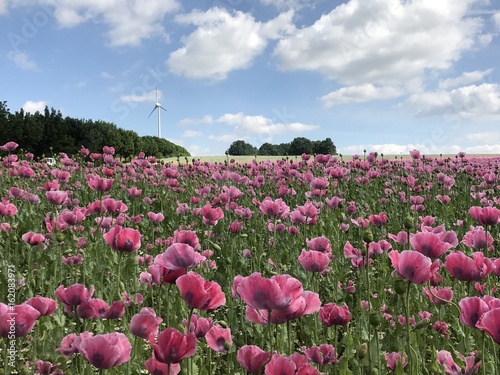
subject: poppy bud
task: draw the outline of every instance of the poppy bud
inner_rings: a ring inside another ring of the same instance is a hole
[[[370,229],[366,229],[363,234],[363,240],[367,243],[373,242],[374,237],[372,231]]]
[[[426,318],[421,320],[416,324],[415,329],[416,330],[424,328],[429,325],[430,321],[430,319]]]
[[[56,234],[56,240],[59,242],[64,242],[64,234],[60,232]]]
[[[360,347],[357,352],[357,356],[359,359],[363,359],[367,354],[368,350],[368,346],[367,343],[363,343]]]
[[[396,279],[394,283],[394,287],[395,293],[399,295],[403,295],[406,293],[406,289],[407,283],[404,279]]]
[[[376,368],[372,368],[370,372],[371,375],[377,375],[379,374],[379,370]]]
[[[369,316],[369,322],[372,326],[376,326],[380,325],[381,321],[381,316],[380,314],[376,312],[371,312]]]
[[[414,226],[413,218],[411,216],[407,216],[404,221],[404,228],[407,229],[412,229]]]

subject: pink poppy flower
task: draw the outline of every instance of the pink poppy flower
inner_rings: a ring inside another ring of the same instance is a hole
[[[79,305],[83,302],[91,298],[94,292],[94,288],[92,285],[88,290],[85,286],[81,284],[74,284],[66,288],[62,284],[56,289],[55,293],[55,297],[66,305],[71,306],[75,306]]]
[[[39,233],[35,233],[31,231],[28,232],[22,235],[22,240],[28,244],[29,245],[35,247],[41,244],[45,241],[45,237],[44,235]]]
[[[402,277],[416,284],[421,284],[429,280],[436,273],[438,265],[438,261],[432,262],[430,258],[416,251],[409,250],[405,250],[400,253],[394,249],[388,254],[393,266],[400,277]]]
[[[286,204],[281,198],[279,198],[273,201],[270,197],[266,197],[259,205],[260,211],[268,215],[279,219],[284,218],[288,216],[290,212],[290,208]]]
[[[167,364],[158,361],[153,357],[144,362],[145,367],[147,371],[151,374],[156,375],[176,375],[180,373],[181,369],[180,364],[177,363],[173,364]]]
[[[207,332],[212,328],[213,324],[213,320],[210,318],[197,317],[199,316],[195,314],[192,314],[190,322],[190,326],[188,330],[187,324],[187,320],[183,318],[183,323],[186,328],[187,333],[194,333],[197,339],[204,338]]]
[[[29,304],[25,304],[10,306],[0,302],[0,337],[6,338],[11,336],[18,337],[26,336],[33,328],[37,319],[39,318],[40,312]]]
[[[477,373],[481,365],[482,361],[478,361],[476,364],[476,353],[473,353],[467,357],[464,357],[462,354],[458,353],[458,356],[466,363],[466,367],[463,371],[455,362],[452,355],[449,351],[445,350],[439,350],[438,353],[437,363],[442,366],[447,374],[454,375],[468,374],[471,375]]]
[[[347,305],[340,306],[334,303],[327,303],[319,309],[319,318],[321,322],[325,327],[329,327],[333,325],[345,325],[350,322],[352,316]]]
[[[155,343],[154,338],[150,335],[149,341],[153,349],[154,358],[158,361],[163,363],[170,364],[180,363],[184,359],[193,355],[196,350],[196,338],[194,334],[183,334],[176,329],[170,327],[159,333],[157,337],[157,342]]]
[[[330,240],[326,237],[324,236],[320,236],[322,237],[318,237],[310,239],[306,239],[306,243],[309,250],[312,250],[321,252],[326,253],[330,253],[332,252],[332,248]]]
[[[426,286],[423,290],[424,294],[428,297],[431,302],[438,305],[443,305],[448,303],[452,301],[453,293],[450,287],[446,287],[438,288],[432,287],[428,288]],[[438,297],[440,298],[436,298],[436,296]]]
[[[181,276],[187,273],[187,270],[183,268],[177,269],[176,270],[170,269],[164,266],[155,260],[155,262],[148,266],[148,271],[149,269],[152,284],[157,285],[171,284],[175,284],[176,280]],[[159,256],[155,257],[158,258]]]
[[[130,330],[133,335],[140,337],[147,340],[149,339],[150,335],[157,336],[158,332],[159,324],[164,320],[161,318],[156,316],[155,312],[152,308],[146,307],[141,309],[140,313],[133,316],[130,322]]]
[[[130,361],[132,347],[127,337],[122,333],[111,333],[97,335],[83,339],[82,340],[78,347],[80,353],[94,366],[100,369],[107,369],[118,366],[129,361]]]
[[[18,148],[19,144],[15,143],[17,142],[10,141],[4,144],[5,145],[0,146],[0,150],[5,151],[12,152],[16,150]]]
[[[333,256],[329,253],[325,253],[318,251],[310,250],[312,251],[307,251],[303,249],[301,254],[298,258],[298,261],[305,270],[311,272],[323,272],[328,266]]]
[[[147,213],[149,220],[150,220],[155,223],[159,223],[163,221],[165,217],[164,216],[162,213],[158,213],[148,212],[148,215]]]
[[[247,277],[244,277],[239,283],[236,289],[237,293],[244,302],[251,307],[257,310],[277,310],[286,314],[296,312],[303,302],[300,298],[303,292],[302,283],[298,280],[288,275],[277,275],[270,278],[263,278],[260,273],[256,272]]]
[[[64,375],[64,373],[59,369],[58,368],[61,364],[62,363],[52,364],[53,363],[47,361],[43,361],[39,359],[35,361],[35,366],[37,373],[37,375]]]
[[[46,197],[49,203],[56,205],[62,205],[66,204],[69,200],[68,194],[66,191],[56,190],[51,190],[46,192]]]
[[[230,328],[224,328],[218,325],[214,325],[206,334],[205,338],[208,346],[214,351],[222,353],[226,353],[233,344],[231,334]]]
[[[490,310],[490,308],[486,302],[482,299],[478,297],[465,297],[459,301],[459,306],[461,311],[459,319],[461,323],[473,328],[476,328],[476,324],[482,315]]]
[[[82,340],[93,336],[93,333],[89,332],[83,332],[78,336],[73,333],[66,336],[62,339],[59,347],[55,351],[62,354],[65,358],[69,358],[71,355],[79,353],[79,346]]]
[[[452,246],[451,244],[442,241],[439,235],[432,232],[419,232],[410,236],[410,243],[413,249],[426,256],[430,258],[438,258],[442,256],[445,252],[449,250]]]
[[[56,301],[50,298],[43,297],[38,295],[39,296],[32,297],[25,301],[24,304],[27,304],[35,308],[40,314],[40,316],[46,316],[50,315],[57,309],[57,305]]]
[[[408,363],[407,360],[407,356],[402,356],[404,355],[400,352],[393,352],[389,353],[384,353],[384,358],[386,359],[387,365],[393,372],[396,371],[397,363],[397,362],[401,362],[403,368],[405,368]]]
[[[488,311],[481,315],[475,326],[481,330],[487,333],[496,343],[500,345],[500,307],[496,307]]]
[[[473,218],[477,222],[484,226],[490,226],[497,225],[500,221],[500,210],[495,207],[486,207],[474,206],[469,209],[469,213]]]
[[[264,363],[268,361],[270,357],[270,353],[263,350],[257,346],[253,345],[243,345],[237,352],[237,360],[240,365],[247,371],[253,374],[259,374],[263,368]]]
[[[214,281],[205,281],[203,277],[195,272],[191,271],[186,274],[179,277],[176,281],[176,283],[187,305],[198,310],[203,310],[212,311],[225,304],[226,300],[225,296],[221,289],[220,285]]]
[[[221,208],[220,207],[214,208],[209,204],[211,203],[207,203],[200,211],[200,213],[203,217],[202,221],[206,225],[215,226],[218,222],[220,219],[224,218],[224,214]]]
[[[5,216],[3,217],[10,216],[14,216],[18,211],[17,207],[14,204],[10,203],[7,202],[7,203],[0,202],[0,216]]]
[[[266,364],[264,374],[267,375],[296,375],[296,364],[289,358],[283,355],[275,353],[272,357],[270,361]]]
[[[455,279],[463,281],[480,281],[493,271],[494,267],[493,262],[488,258],[484,256],[484,253],[480,252],[476,252],[472,254],[472,259],[462,252],[460,251],[455,251],[446,256],[444,266]]]
[[[116,224],[113,228],[103,235],[104,240],[110,245],[112,249],[122,252],[131,252],[135,251],[139,249],[141,245],[141,235],[139,231],[135,229],[129,228],[123,228]]]
[[[466,233],[462,239],[462,243],[466,246],[470,247],[470,248],[479,250],[483,249],[487,249],[490,251],[494,251],[494,246],[493,244],[494,240],[491,234],[486,232],[482,226],[471,226],[469,231]]]
[[[307,359],[321,366],[334,364],[335,365],[339,363],[341,359],[337,357],[336,348],[329,344],[322,344],[319,346],[315,346],[308,348],[302,346],[302,351],[303,351]]]
[[[196,251],[189,245],[184,243],[174,243],[166,249],[167,250],[155,258],[155,262],[167,268],[172,270],[176,270],[182,268],[194,267],[206,258]]]
[[[102,178],[96,175],[87,175],[86,177],[87,185],[93,190],[101,192],[106,192],[110,190],[114,182],[114,179],[112,179]]]
[[[369,217],[371,224],[377,227],[379,227],[383,226],[387,224],[388,216],[383,212],[379,214],[371,214]]]

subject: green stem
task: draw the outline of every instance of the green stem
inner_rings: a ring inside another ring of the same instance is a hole
[[[123,254],[124,253],[120,251],[119,254],[118,264],[117,283],[117,291],[118,299],[121,300],[120,288],[121,276],[121,265]]]
[[[410,299],[411,281],[408,281],[406,297],[406,326],[405,324],[407,339],[407,352],[409,368],[409,375],[413,375],[413,361],[411,360],[412,356],[411,349],[411,343],[410,322]]]

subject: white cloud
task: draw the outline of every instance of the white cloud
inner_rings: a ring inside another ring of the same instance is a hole
[[[468,141],[474,142],[478,142],[486,144],[492,142],[496,142],[500,143],[500,132],[488,131],[483,132],[472,133],[465,135],[464,139]]]
[[[477,120],[496,120],[500,119],[500,84],[492,84],[484,83],[480,85],[472,85],[460,87],[449,91],[441,90],[412,95],[400,106],[410,108],[417,111],[416,116],[419,117],[446,116],[453,115],[464,119]]]
[[[167,38],[166,32],[162,24],[165,15],[176,10],[180,7],[178,0],[131,0],[127,1],[113,0],[40,0],[39,3],[54,7],[54,15],[59,25],[63,27],[73,27],[85,22],[90,21],[106,24],[108,30],[107,35],[112,46],[138,45],[144,39],[156,36]]]
[[[500,11],[498,12],[493,15],[493,19],[498,30],[499,29],[500,31]]]
[[[445,89],[456,88],[462,86],[467,85],[483,80],[487,76],[492,73],[493,69],[486,69],[488,70],[480,71],[478,70],[470,72],[464,72],[460,77],[446,79],[439,82],[439,89]]]
[[[199,131],[189,130],[185,130],[182,135],[183,138],[192,138],[199,137],[203,136],[203,133]]]
[[[101,78],[108,79],[113,79],[114,77],[111,73],[104,71],[103,70],[100,74]]]
[[[355,155],[353,154],[363,155],[364,150],[368,152],[376,152],[385,156],[395,155],[398,156],[408,156],[410,151],[415,149],[420,151],[423,155],[456,154],[461,151],[467,151],[456,145],[442,146],[444,145],[436,146],[430,146],[423,144],[363,144],[359,145],[351,145],[343,147],[337,147],[337,151],[341,154],[346,155]]]
[[[30,100],[25,102],[22,106],[23,110],[27,113],[36,113],[37,111],[42,113],[47,105],[48,104],[44,101],[30,101]]]
[[[0,0],[0,15],[3,15],[7,13],[7,5],[6,1],[8,0]]]
[[[181,125],[186,126],[190,125],[207,124],[212,124],[213,122],[214,121],[212,116],[210,115],[206,115],[201,118],[202,119],[188,118],[183,119],[178,123]]]
[[[16,50],[11,50],[13,51],[8,52],[7,57],[11,60],[20,68],[24,70],[36,70],[37,66],[36,62],[31,58],[30,57],[27,53]]]
[[[152,90],[152,91],[145,93],[141,95],[128,95],[122,96],[121,95],[120,100],[126,102],[156,102],[156,90]],[[161,99],[162,95],[160,90],[158,90],[158,100]]]
[[[251,14],[240,12],[231,12],[221,8],[212,8],[204,12],[196,10],[190,13],[176,16],[176,21],[181,24],[197,26],[196,30],[182,39],[184,46],[171,53],[168,59],[167,64],[172,73],[194,79],[201,79],[224,80],[232,70],[248,68],[256,56],[263,52],[269,40],[277,38],[295,28],[291,22],[293,12],[284,13],[265,23],[257,22]]]
[[[359,85],[367,83],[386,85],[399,85],[412,78],[423,77],[428,70],[440,71],[450,68],[454,62],[458,60],[464,52],[471,49],[481,35],[483,25],[479,18],[465,17],[468,7],[476,0],[466,0],[458,2],[454,0],[426,1],[374,0],[370,1],[350,0],[349,2],[338,6],[329,13],[321,16],[314,24],[299,29],[292,35],[284,37],[279,41],[274,52],[283,71],[303,70],[319,71],[328,77],[348,85]]]
[[[364,85],[359,85],[344,87],[340,89],[323,96],[321,99],[323,103],[326,107],[353,102],[357,103],[368,102],[366,101],[388,99],[400,96],[402,94],[402,90],[395,87],[387,86],[378,87],[371,84],[362,84]]]
[[[260,0],[261,3],[265,5],[272,6],[273,6],[279,9],[293,9],[297,10],[305,7],[314,6],[314,1],[310,0]]]

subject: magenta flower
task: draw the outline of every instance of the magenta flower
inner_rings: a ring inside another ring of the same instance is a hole
[[[187,320],[183,318],[183,323],[186,328],[187,333],[194,333],[197,339],[204,338],[207,332],[212,328],[213,324],[213,320],[210,318],[197,317],[199,316],[195,314],[192,314],[190,322],[190,326],[188,330],[187,324]]]
[[[166,249],[167,250],[155,258],[155,262],[167,268],[172,270],[176,270],[182,268],[194,267],[206,258],[196,251],[190,245],[183,243],[174,243]]]
[[[418,232],[410,237],[410,243],[413,249],[426,256],[430,258],[439,258],[447,251],[453,246],[450,243],[442,241],[441,236],[435,233],[431,232]]]
[[[74,284],[66,288],[62,284],[56,289],[55,293],[55,297],[66,305],[71,306],[78,306],[83,302],[89,300],[92,296],[94,292],[94,288],[92,285],[88,290],[85,286],[81,284]]]
[[[387,224],[388,216],[383,212],[379,214],[371,214],[369,217],[371,224],[377,227],[379,227],[383,226]]]
[[[329,344],[322,344],[319,346],[315,346],[308,348],[302,346],[302,351],[303,351],[307,359],[321,366],[329,364],[338,364],[342,358],[337,358],[336,348]]]
[[[80,353],[94,366],[100,369],[107,369],[118,366],[129,361],[130,361],[132,347],[127,337],[122,333],[112,332],[114,333],[102,334],[82,339],[78,347]]]
[[[112,179],[102,178],[96,175],[86,175],[87,185],[93,190],[101,192],[106,192],[110,190],[114,182],[114,179]]]
[[[223,353],[227,353],[227,352],[232,345],[232,341],[231,332],[230,328],[224,328],[218,325],[214,325],[206,334],[205,338],[208,346],[213,350],[217,352]]]
[[[141,235],[139,231],[135,229],[129,228],[123,228],[116,224],[113,228],[103,235],[104,240],[115,250],[121,252],[131,252],[135,251],[139,249],[141,245]]]
[[[41,244],[45,241],[45,237],[44,235],[39,233],[35,233],[31,231],[28,232],[22,235],[22,240],[28,244],[29,245],[35,247]]]
[[[243,277],[236,288],[236,292],[245,303],[256,310],[276,310],[286,314],[296,312],[304,301],[300,298],[303,292],[302,283],[298,280],[288,275],[277,275],[270,278],[263,278],[260,273],[256,272],[247,277]]]
[[[93,336],[93,333],[89,332],[83,332],[78,336],[74,333],[70,334],[66,336],[62,339],[59,347],[55,351],[62,354],[66,359],[75,354],[79,353],[79,346],[81,342],[85,339]]]
[[[29,304],[25,304],[10,306],[0,302],[0,337],[6,338],[11,336],[18,337],[26,336],[33,328],[37,319],[39,318],[40,312]]]
[[[177,363],[173,364],[167,364],[158,361],[153,357],[144,362],[145,367],[147,371],[151,374],[156,375],[176,375],[180,373],[181,369],[180,364]]]
[[[387,364],[387,365],[393,372],[396,371],[397,363],[400,362],[403,368],[405,368],[407,364],[407,356],[402,356],[404,355],[400,352],[394,352],[390,353],[384,353],[384,356],[386,360]]]
[[[459,357],[466,363],[466,367],[463,371],[455,362],[452,355],[449,351],[445,350],[439,350],[438,353],[437,363],[444,368],[445,372],[450,375],[460,375],[465,374],[472,375],[477,373],[481,365],[482,361],[478,361],[476,364],[476,353],[473,353],[467,357],[464,357],[462,354],[458,353]]]
[[[7,202],[7,203],[0,202],[0,216],[6,217],[7,216],[14,216],[18,211],[17,207],[14,204],[10,203]]]
[[[184,334],[175,329],[169,327],[160,333],[157,337],[157,344],[151,335],[149,340],[152,347],[154,357],[157,361],[168,364],[180,363],[185,358],[192,356],[196,350],[196,338],[194,334]]]
[[[453,293],[450,287],[446,287],[438,288],[433,287],[427,288],[426,286],[423,290],[424,294],[428,297],[431,302],[438,305],[443,305],[448,303],[452,301],[453,295]]]
[[[334,303],[327,303],[319,309],[319,318],[321,322],[325,327],[329,327],[335,325],[345,325],[350,322],[352,316],[347,305],[340,306]]]
[[[257,346],[253,345],[243,345],[237,352],[237,360],[240,365],[247,371],[253,374],[258,374],[263,368],[264,363],[266,363],[270,357],[270,353],[263,350]]]
[[[0,150],[5,151],[11,152],[16,150],[18,148],[19,144],[15,143],[17,142],[10,141],[4,144],[5,145],[0,146]]]
[[[488,311],[481,315],[475,326],[481,330],[487,333],[496,343],[500,345],[500,307],[496,307]]]
[[[151,307],[146,307],[141,309],[140,313],[133,316],[130,322],[130,330],[133,335],[140,337],[144,339],[148,340],[151,335],[156,336],[158,333],[159,324],[164,320],[159,317],[157,317],[155,312]]]
[[[473,328],[476,328],[476,324],[482,315],[490,310],[490,308],[486,302],[482,299],[478,297],[465,297],[459,301],[459,306],[461,311],[459,319],[461,323]]]
[[[25,301],[24,304],[27,304],[35,308],[40,314],[40,316],[46,316],[50,315],[57,309],[57,305],[56,301],[50,298],[43,297],[38,295],[39,296],[32,297]]]
[[[405,250],[400,253],[394,249],[388,254],[394,268],[400,277],[402,277],[416,284],[421,284],[431,279],[432,276],[436,273],[438,265],[438,261],[432,262],[430,258],[416,251],[409,250]]]
[[[214,281],[205,281],[203,277],[195,272],[191,271],[186,274],[179,277],[176,281],[176,283],[187,305],[198,310],[203,310],[212,311],[225,304],[226,300],[225,296],[221,289],[220,285]]]
[[[330,253],[332,252],[332,248],[330,240],[326,237],[324,236],[320,236],[322,237],[318,237],[310,239],[306,239],[306,243],[309,250],[312,250],[321,252],[326,253]]]
[[[47,361],[43,361],[39,359],[35,361],[35,366],[37,373],[37,374],[44,375],[63,375],[64,373],[59,369],[58,368],[61,364],[62,363],[52,364],[53,363]]]
[[[466,233],[462,239],[462,242],[464,245],[476,250],[486,249],[490,251],[494,251],[494,246],[493,244],[494,240],[491,234],[486,232],[482,226],[471,226],[469,231]]]
[[[311,272],[323,272],[328,266],[332,258],[331,253],[325,253],[318,251],[310,250],[312,251],[307,251],[303,249],[301,254],[298,258],[298,261],[305,270]]]
[[[497,225],[500,221],[500,210],[495,207],[486,207],[474,206],[469,209],[469,213],[473,218],[477,222],[484,226],[490,226]]]
[[[203,220],[202,218],[203,223],[207,225],[214,226],[217,224],[220,219],[224,218],[224,214],[221,208],[220,207],[214,208],[209,204],[211,203],[207,203],[200,211],[201,216],[202,214]]]
[[[56,205],[62,205],[68,202],[69,200],[68,194],[66,191],[56,190],[51,190],[46,192],[46,197],[49,202],[50,203]]]
[[[455,279],[463,281],[480,281],[493,271],[494,265],[490,259],[484,256],[484,253],[480,252],[476,252],[472,254],[472,259],[462,252],[460,251],[455,251],[446,256],[444,266]]]
[[[281,198],[279,198],[273,201],[271,198],[267,197],[260,203],[259,207],[260,211],[270,216],[280,219],[284,218],[288,216],[290,212],[290,208],[286,204]]]

